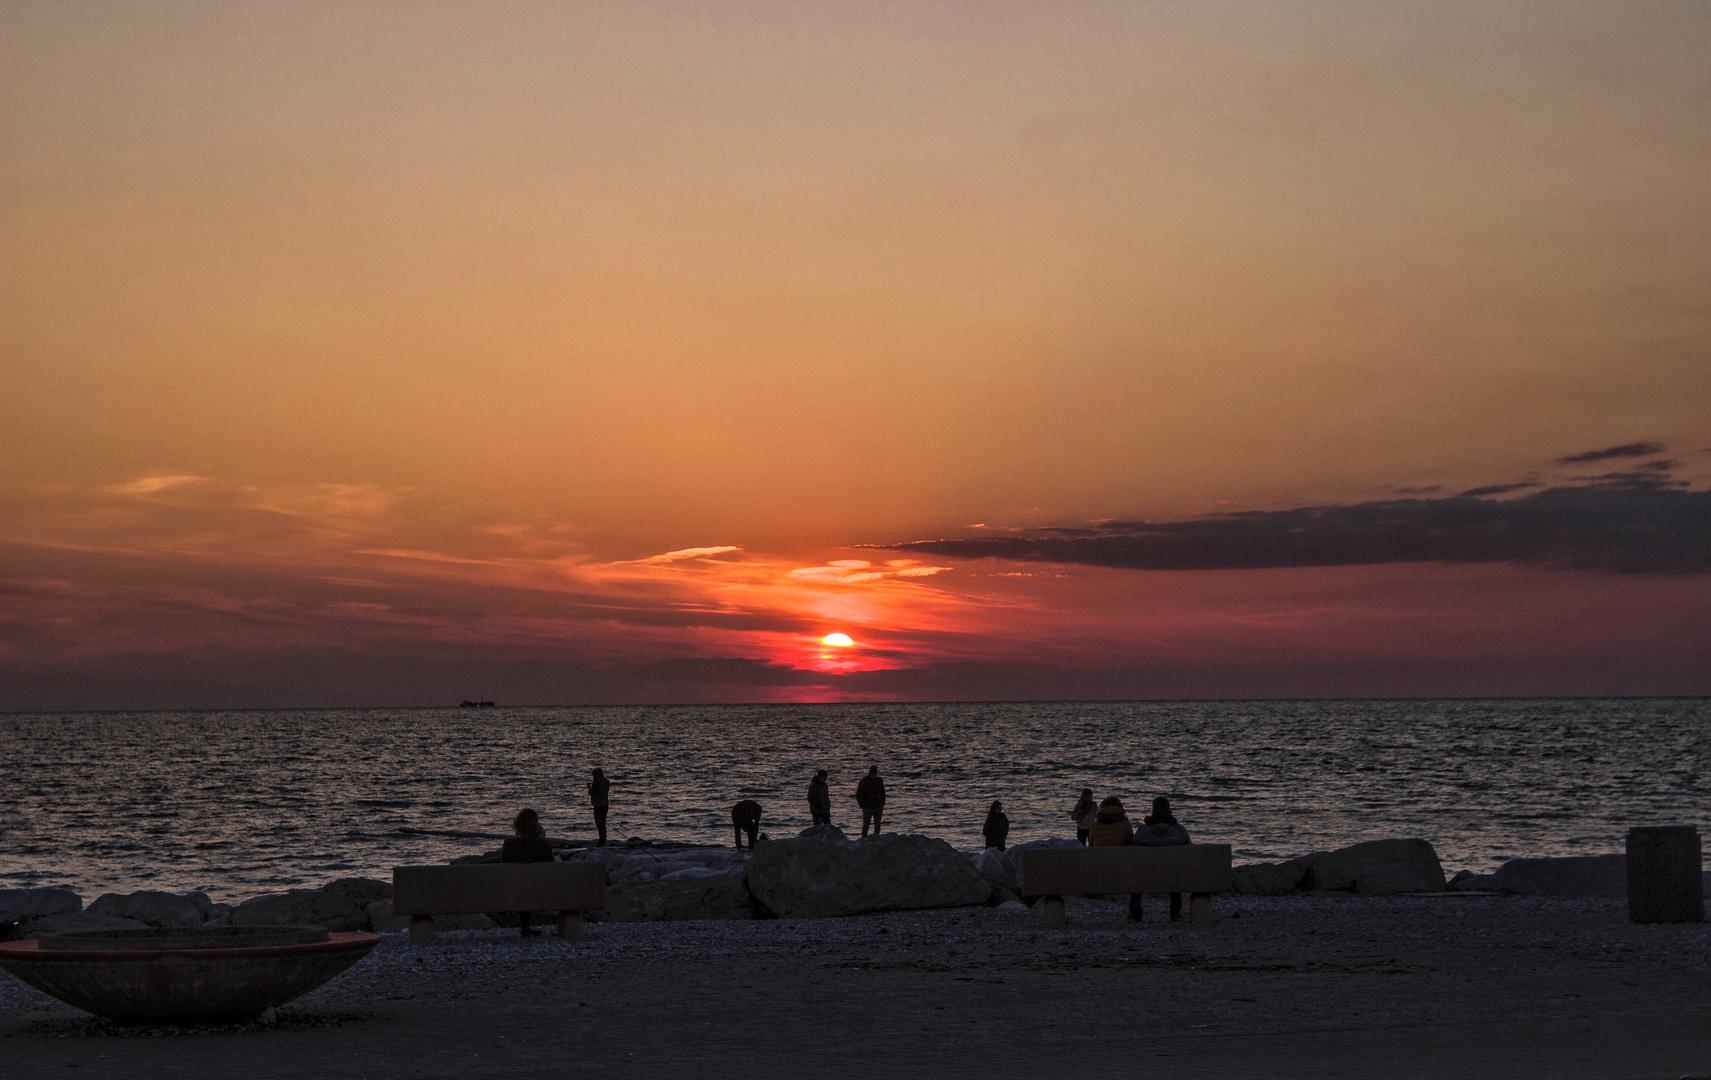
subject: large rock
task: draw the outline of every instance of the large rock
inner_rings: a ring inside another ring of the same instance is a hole
[[[782,918],[828,917],[872,912],[980,905],[988,900],[994,888],[947,841],[915,834],[888,833],[852,842],[822,835],[760,842],[748,864],[748,890],[771,911]]]
[[[83,907],[82,901],[78,894],[69,889],[49,887],[18,889],[0,889],[0,925],[23,922],[27,920],[81,911]]]
[[[162,891],[141,891],[129,894],[105,893],[87,908],[88,914],[119,917],[138,921],[153,927],[196,927],[215,919],[230,909],[223,905],[214,905],[204,893],[194,892],[182,896]]]
[[[1235,867],[1233,873],[1233,892],[1243,895],[1274,896],[1290,893],[1299,886],[1306,872],[1305,866],[1299,859],[1281,863],[1256,863]]]
[[[15,928],[15,937],[22,939],[33,939],[49,934],[74,933],[88,931],[111,931],[122,930],[145,931],[150,929],[148,925],[138,920],[105,915],[92,914],[86,911],[74,911],[45,916],[23,921]]]
[[[995,889],[999,889],[1014,893],[1016,887],[1015,880],[1005,865],[1002,853],[992,848],[986,848],[968,857],[977,873]]]
[[[1626,858],[1622,853],[1609,855],[1554,858],[1522,858],[1509,860],[1487,879],[1486,888],[1521,895],[1627,898]]]
[[[1387,839],[1364,842],[1327,852],[1316,852],[1290,861],[1301,865],[1303,873],[1297,888],[1304,891],[1321,890],[1350,892],[1362,895],[1391,895],[1415,892],[1445,891],[1445,876],[1434,849],[1424,839]]]
[[[392,898],[392,886],[388,882],[364,878],[343,878],[318,889],[294,890],[288,893],[256,898],[232,908],[229,918],[232,925],[247,926],[307,925],[324,927],[333,931],[360,931],[369,928],[367,906],[377,900]]]
[[[1019,891],[1019,860],[1021,851],[1045,848],[1074,848],[1082,846],[1080,842],[1072,838],[1059,837],[1021,843],[1009,846],[1000,858],[1009,880],[1007,887],[1013,891]]]
[[[743,870],[722,870],[711,867],[690,866],[652,880],[636,880],[611,886],[606,890],[603,920],[618,922],[703,920],[710,919],[746,919],[752,917],[753,906]]]

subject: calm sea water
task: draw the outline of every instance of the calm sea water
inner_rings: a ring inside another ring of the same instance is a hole
[[[1073,833],[1067,812],[1083,785],[1141,807],[1162,792],[1196,839],[1233,843],[1238,861],[1279,858],[1367,839],[1420,835],[1435,844],[1447,869],[1486,869],[1509,856],[1616,852],[1628,825],[1711,822],[1711,699],[934,704],[58,714],[0,715],[0,886],[67,884],[90,898],[105,890],[200,889],[227,901],[358,873],[386,877],[397,863],[439,861],[495,846],[490,842],[398,835],[401,826],[504,832],[517,807],[535,806],[554,836],[585,836],[593,830],[583,786],[590,764],[602,764],[613,780],[612,835],[730,843],[729,804],[747,796],[765,805],[763,829],[784,836],[808,824],[804,789],[815,767],[831,771],[835,821],[860,824],[850,792],[869,764],[878,764],[890,790],[886,825],[975,847],[988,801],[1004,800],[1015,841]]]

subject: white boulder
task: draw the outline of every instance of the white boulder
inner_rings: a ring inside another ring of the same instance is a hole
[[[1080,842],[1072,838],[1059,837],[1027,842],[1009,846],[1000,858],[1009,879],[1006,887],[1014,891],[1019,891],[1019,854],[1025,850],[1047,848],[1074,848],[1082,846]]]
[[[1316,852],[1290,861],[1301,865],[1303,873],[1297,888],[1303,891],[1321,890],[1350,892],[1362,895],[1392,895],[1415,892],[1440,892],[1445,890],[1445,876],[1435,851],[1427,840],[1410,838],[1368,841],[1327,852]]]
[[[752,904],[743,869],[725,870],[704,866],[691,866],[678,869],[651,880],[638,880],[607,887],[602,921],[624,922],[723,919],[746,919],[752,917]]]
[[[851,842],[826,835],[760,842],[748,864],[748,890],[775,915],[786,918],[827,917],[885,911],[922,909],[985,904],[994,889],[947,841],[915,834],[888,833]]]
[[[1256,863],[1235,867],[1233,874],[1233,892],[1242,895],[1274,896],[1287,894],[1295,889],[1302,881],[1306,868],[1299,860],[1280,863]]]
[[[82,911],[82,901],[78,894],[69,889],[50,887],[0,890],[0,925],[23,922],[27,920]]]
[[[1486,889],[1524,895],[1625,898],[1627,894],[1626,859],[1622,853],[1609,855],[1554,858],[1522,858],[1509,860],[1487,879]]]
[[[149,925],[137,920],[92,914],[87,911],[70,911],[22,921],[16,928],[16,938],[31,939],[50,934],[60,934],[90,931],[149,930]]]
[[[392,898],[392,886],[388,882],[365,878],[343,878],[318,889],[304,889],[248,900],[232,909],[229,916],[232,926],[271,926],[288,925],[321,926],[333,931],[365,931],[369,925],[367,906],[377,900]]]
[[[197,927],[215,919],[229,909],[226,905],[214,905],[204,893],[194,892],[182,896],[162,891],[145,890],[128,894],[109,893],[100,897],[87,908],[88,914],[119,917],[138,921],[153,927]]]

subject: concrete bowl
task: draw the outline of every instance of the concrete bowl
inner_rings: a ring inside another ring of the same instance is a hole
[[[235,928],[104,931],[45,936],[41,939],[0,943],[0,968],[60,1001],[122,1023],[173,1025],[245,1021],[318,987],[360,960],[381,939],[375,934],[333,933],[312,927]]]

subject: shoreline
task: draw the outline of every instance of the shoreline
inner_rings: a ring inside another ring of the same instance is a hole
[[[1317,1076],[1563,1075],[1655,1078],[1711,1075],[1711,924],[1632,925],[1619,900],[1439,895],[1435,897],[1220,897],[1210,926],[1167,922],[1155,903],[1143,923],[1129,923],[1121,903],[1075,902],[1066,928],[1044,929],[1033,912],[975,907],[821,919],[596,924],[581,943],[518,936],[514,930],[449,931],[422,948],[391,932],[365,961],[282,1011],[278,1026],[152,1035],[83,1017],[13,981],[0,985],[0,1052],[23,1075],[175,1075],[543,1076],[586,1070],[641,1076],[861,1075],[878,1066],[903,1075],[1061,1075],[1069,1068],[1152,1075]]]

